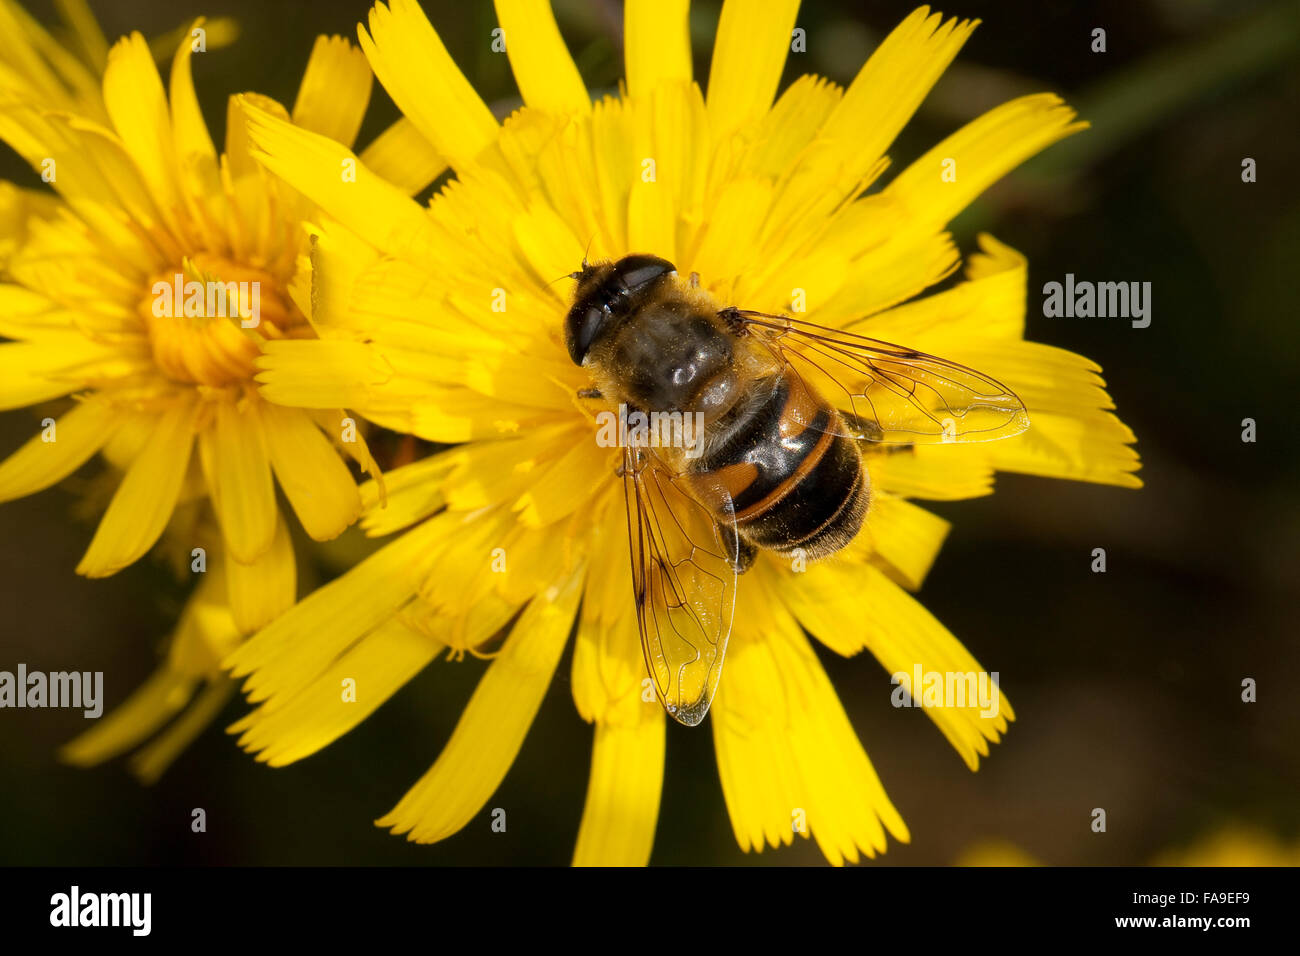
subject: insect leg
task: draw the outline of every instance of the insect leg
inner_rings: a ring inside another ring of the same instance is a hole
[[[757,556],[758,550],[757,546],[740,537],[734,528],[724,523],[719,523],[718,528],[728,562],[735,569],[738,574],[743,574],[752,566]]]

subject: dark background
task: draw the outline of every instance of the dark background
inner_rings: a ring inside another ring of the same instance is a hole
[[[892,844],[880,864],[946,864],[979,839],[1005,838],[1047,864],[1137,864],[1236,822],[1294,841],[1300,826],[1296,624],[1300,527],[1294,411],[1298,346],[1292,266],[1300,255],[1300,61],[1297,5],[1206,0],[1118,0],[1094,3],[960,1],[943,11],[985,20],[891,153],[896,169],[979,112],[1022,92],[1060,91],[1095,128],[1054,148],[985,196],[953,226],[965,250],[984,227],[1030,257],[1029,337],[1083,353],[1101,364],[1122,418],[1137,432],[1146,488],[1137,491],[1003,475],[994,497],[935,506],[955,527],[920,597],[1000,679],[1019,719],[974,775],[921,713],[888,705],[889,678],[871,658],[823,658],[888,792],[913,831],[911,845]],[[319,755],[282,770],[256,764],[221,730],[245,709],[237,700],[153,788],[140,788],[120,761],[85,772],[57,764],[53,750],[87,726],[77,711],[0,710],[0,863],[419,864],[562,864],[570,859],[587,783],[591,731],[571,705],[567,655],[517,763],[475,823],[436,847],[415,847],[373,826],[438,755],[484,664],[436,662],[359,728]],[[104,670],[107,710],[151,673],[185,591],[147,560],[105,582],[73,575],[92,528],[72,518],[73,496],[54,490],[0,507],[0,668]],[[253,88],[291,104],[315,34],[354,34],[364,1],[92,3],[110,38],[135,27],[158,35],[199,14],[237,17],[243,33],[234,46],[195,59],[196,83],[218,143],[224,133],[225,95]],[[756,856],[739,853],[723,804],[709,731],[672,726],[654,863],[810,863],[822,859],[812,841]],[[845,84],[882,36],[913,4],[806,2],[800,16],[809,51],[791,56],[786,78],[813,71]],[[499,115],[518,104],[505,57],[490,52],[491,4],[423,3],[455,58]],[[1080,279],[1153,283],[1153,324],[1136,330],[1123,320],[1044,319],[1038,289],[1072,271]],[[591,88],[608,90],[622,74],[619,4],[556,0],[561,27]],[[693,11],[697,79],[705,80],[719,3],[700,0]],[[0,414],[0,451],[7,453],[33,432],[33,410]],[[397,116],[378,83],[361,144]],[[5,149],[0,173],[27,184],[38,181]],[[491,833],[489,810],[507,808],[509,832]],[[1091,808],[1107,808],[1108,833],[1089,831]],[[190,833],[191,808],[206,808],[208,833]],[[1258,183],[1241,183],[1242,157],[1257,159]],[[1106,28],[1108,52],[1090,53],[1091,29]],[[1107,549],[1108,573],[1090,572],[1092,548]],[[1258,680],[1258,703],[1241,703],[1242,678]],[[1240,441],[1244,417],[1258,420],[1258,443]],[[43,2],[29,7],[47,24],[54,14]]]

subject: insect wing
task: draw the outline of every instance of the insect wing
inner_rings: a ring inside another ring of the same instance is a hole
[[[779,315],[735,309],[727,311],[810,387],[841,410],[843,425],[802,422],[808,426],[871,441],[921,444],[989,441],[1015,436],[1030,426],[1024,404],[1010,388],[983,373],[933,355],[848,332],[831,329]]]
[[[703,721],[716,691],[732,624],[737,580],[738,541],[730,497],[721,487],[692,475],[694,495],[687,490],[684,477],[673,475],[652,456],[627,450],[624,457],[624,481],[636,612],[647,671],[667,712],[681,723],[692,727]],[[708,498],[711,508],[702,504],[697,495]]]

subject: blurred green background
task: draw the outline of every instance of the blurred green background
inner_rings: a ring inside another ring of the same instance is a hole
[[[1300,588],[1300,454],[1292,409],[1300,368],[1294,281],[1300,254],[1300,4],[1220,0],[1118,0],[1084,3],[960,1],[943,11],[985,21],[892,151],[893,172],[966,120],[1018,93],[1060,91],[1095,128],[1058,146],[991,191],[953,226],[965,250],[984,228],[1029,256],[1029,337],[1083,353],[1101,364],[1122,418],[1137,432],[1146,488],[1138,492],[1003,475],[992,498],[935,506],[955,527],[920,597],[1000,679],[1019,719],[975,775],[920,712],[889,706],[889,676],[871,659],[822,657],[885,786],[913,832],[911,845],[893,844],[876,865],[946,864],[979,839],[1004,837],[1048,864],[1137,864],[1235,821],[1294,840],[1300,827],[1300,671],[1295,604]],[[436,662],[358,729],[313,758],[277,771],[255,763],[221,729],[245,710],[237,699],[156,786],[142,789],[119,762],[84,772],[58,764],[53,750],[87,726],[78,711],[0,710],[0,864],[565,864],[570,858],[585,794],[592,733],[571,705],[567,655],[518,761],[476,822],[440,845],[418,848],[373,826],[438,755],[485,664]],[[110,708],[149,674],[186,593],[166,571],[146,561],[104,582],[72,574],[92,529],[71,519],[73,496],[55,490],[0,507],[0,668],[103,670]],[[158,35],[199,15],[236,17],[242,34],[233,46],[195,59],[196,84],[214,132],[224,134],[226,94],[253,89],[291,103],[316,33],[354,34],[369,5],[362,0],[159,2],[91,3],[110,38],[135,28]],[[670,726],[664,798],[653,863],[803,864],[822,860],[812,841],[758,855],[739,852],[725,811],[708,730]],[[800,17],[808,52],[790,57],[786,78],[813,71],[844,83],[912,3],[805,2]],[[490,52],[490,3],[423,2],[456,60],[500,116],[518,104],[505,57]],[[1040,288],[1070,271],[1081,279],[1152,282],[1153,324],[1143,330],[1122,321],[1042,318]],[[559,23],[591,88],[611,89],[622,74],[619,3],[556,0]],[[706,79],[719,2],[694,4],[696,77]],[[33,433],[32,411],[0,414],[0,452],[8,453]],[[362,144],[398,115],[377,83]],[[28,184],[39,181],[5,149],[0,175]],[[1108,833],[1090,832],[1091,808],[1107,808]],[[491,807],[508,810],[507,833],[490,832]],[[1258,680],[1258,703],[1240,702],[1242,678]],[[1107,549],[1108,573],[1090,572],[1092,548]],[[1240,441],[1244,417],[1258,420],[1258,443]],[[189,831],[193,807],[207,810],[207,833]],[[1241,182],[1242,158],[1258,161],[1258,182]],[[1107,30],[1107,53],[1089,51],[1094,27]],[[55,20],[49,3],[30,4],[43,23]]]

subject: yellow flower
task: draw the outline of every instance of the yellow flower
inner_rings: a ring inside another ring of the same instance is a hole
[[[20,92],[27,102],[38,102],[47,110],[67,111],[102,124],[110,123],[101,93],[102,75],[108,56],[108,43],[84,0],[64,0],[56,6],[65,21],[67,40],[62,42],[45,29],[13,0],[0,0],[0,87],[8,97]],[[23,188],[9,182],[0,182],[0,270],[27,234],[27,224],[33,219],[48,219],[57,214],[59,200],[48,191]],[[215,50],[232,42],[238,31],[233,21],[220,17],[204,25],[206,48]],[[159,37],[149,43],[155,56],[170,55],[183,35],[188,39],[191,32],[177,30],[175,38]]]
[[[197,582],[157,673],[116,710],[61,750],[65,760],[87,766],[135,747],[172,721],[130,761],[134,773],[151,782],[216,715],[234,687],[216,664],[243,637],[294,603],[297,575],[289,531],[274,498],[273,473],[309,535],[322,540],[338,534],[361,510],[355,482],[332,443],[370,468],[364,439],[336,408],[280,409],[257,396],[251,362],[267,338],[311,336],[307,285],[292,277],[308,246],[300,221],[311,207],[252,161],[241,123],[231,124],[224,152],[217,154],[200,113],[189,71],[192,57],[227,44],[237,32],[231,20],[201,20],[147,46],[138,33],[110,48],[83,2],[61,3],[72,33],[65,47],[10,0],[0,0],[0,133],[59,193],[0,184],[0,336],[16,340],[0,345],[0,407],[11,408],[57,399],[72,408],[0,465],[0,502],[50,487],[100,451],[108,466],[84,502],[108,509],[79,571],[92,576],[110,574],[147,552],[165,526]],[[268,98],[246,94],[263,108],[316,132],[352,143],[370,98],[372,76],[360,52],[340,38],[319,37],[291,112]],[[419,157],[432,152],[402,121],[362,153],[373,169],[418,167],[407,188],[416,192],[434,178],[419,179]],[[212,312],[206,294],[190,315],[176,305],[175,284],[211,280],[257,290],[257,324],[244,329],[237,297]],[[168,97],[153,62],[161,49],[175,53]]]
[[[65,110],[102,123],[109,122],[101,92],[101,79],[108,57],[109,45],[86,0],[61,0],[55,6],[63,21],[61,36],[52,35],[13,0],[0,0],[0,89],[22,88],[47,109]],[[218,49],[231,43],[238,34],[237,24],[227,18],[217,18],[202,25],[202,41],[206,49]],[[170,56],[179,42],[191,40],[193,26],[152,39],[149,47],[159,59]]]
[[[275,496],[273,474],[306,531],[320,541],[339,535],[360,513],[361,500],[343,453],[371,468],[364,442],[339,408],[282,409],[260,397],[253,382],[254,361],[265,341],[311,338],[306,288],[292,279],[308,244],[300,222],[311,206],[251,160],[242,122],[231,123],[224,152],[218,155],[202,118],[191,79],[191,59],[203,45],[201,19],[183,38],[173,60],[169,97],[141,34],[122,39],[107,53],[99,112],[77,113],[66,99],[41,100],[48,83],[16,57],[0,73],[0,136],[42,174],[62,200],[54,203],[7,190],[5,281],[0,284],[0,334],[14,341],[0,344],[0,408],[16,408],[71,395],[77,402],[0,465],[0,502],[49,488],[100,452],[125,473],[77,570],[91,577],[108,576],[143,556],[161,535],[178,502],[207,496],[215,509],[230,562],[229,601],[238,626],[246,634],[272,618],[296,597],[293,554]],[[263,108],[316,133],[352,143],[368,102],[372,77],[361,53],[339,37],[317,40],[292,114],[270,99],[247,94]]]
[[[1043,865],[1036,858],[1009,840],[990,838],[976,841],[965,848],[958,856],[952,865],[963,867],[1030,867]]]
[[[710,721],[726,804],[741,848],[759,850],[811,835],[833,864],[874,855],[909,833],[877,777],[804,631],[845,656],[868,649],[890,673],[983,671],[967,650],[914,599],[948,527],[909,498],[956,499],[989,493],[995,469],[1137,487],[1137,458],[1091,361],[1023,338],[1026,264],[1018,253],[986,236],[955,289],[913,299],[958,268],[960,257],[944,225],[997,177],[1081,125],[1055,95],[1024,96],[973,121],[874,192],[890,144],[975,26],[917,10],[886,39],[847,89],[805,75],[775,98],[797,12],[795,2],[772,2],[758,18],[733,1],[721,13],[707,95],[693,82],[685,2],[629,1],[625,14],[626,91],[592,103],[546,4],[498,0],[497,10],[524,107],[500,125],[471,88],[414,0],[374,6],[359,40],[378,78],[415,128],[446,157],[456,176],[423,209],[361,163],[354,183],[338,181],[347,150],[249,105],[249,130],[259,160],[320,206],[312,250],[313,319],[321,338],[268,343],[258,363],[264,397],[287,405],[342,404],[387,427],[458,447],[389,473],[387,507],[366,487],[369,533],[406,532],[258,633],[228,660],[258,709],[236,725],[242,745],[276,767],[305,757],[346,733],[443,651],[493,657],[441,756],[380,824],[421,843],[451,836],[479,813],[517,756],[575,625],[572,684],[577,711],[596,727],[590,782],[574,862],[642,864],[649,858],[664,778],[665,715],[646,682],[630,589],[627,532],[617,453],[595,444],[589,410],[575,395],[592,383],[566,352],[561,329],[578,261],[650,252],[694,273],[717,302],[780,313],[802,289],[809,320],[936,353],[998,377],[1024,398],[1034,425],[1022,437],[980,445],[935,445],[867,457],[875,498],[864,532],[843,554],[799,572],[767,555],[740,579],[735,623]],[[925,709],[972,770],[1014,716],[1008,703],[992,714],[974,705]],[[957,181],[940,181],[943,159],[956,159]],[[339,692],[353,680],[355,703]]]
[[[59,757],[74,766],[89,767],[134,749],[127,766],[145,785],[155,782],[182,751],[214,720],[235,692],[235,685],[222,670],[219,663],[245,637],[231,611],[227,581],[230,565],[223,552],[219,534],[208,510],[197,501],[178,510],[163,539],[173,552],[173,561],[181,575],[199,571],[198,582],[184,606],[157,670],[121,704],[59,750]]]
[[[1154,866],[1212,867],[1300,867],[1300,841],[1283,839],[1277,834],[1261,828],[1231,820],[1208,833],[1203,834],[1185,847],[1164,849],[1150,863]]]
[[[1161,850],[1150,860],[1148,865],[1166,867],[1272,867],[1300,865],[1300,841],[1287,841],[1265,830],[1236,822],[1228,822],[1209,832],[1201,835],[1186,846]],[[994,838],[978,840],[965,848],[953,865],[973,867],[1044,866],[1042,862],[1009,840]]]

